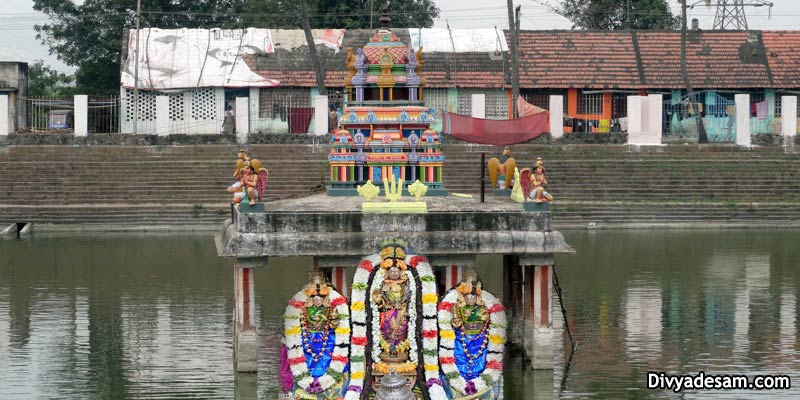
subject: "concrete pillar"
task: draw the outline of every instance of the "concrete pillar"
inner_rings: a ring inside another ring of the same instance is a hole
[[[484,119],[486,114],[485,94],[471,94],[471,116],[475,118],[479,118]]]
[[[88,95],[74,95],[74,132],[75,136],[88,136]]]
[[[663,94],[650,94],[647,96],[648,106],[648,133],[646,143],[642,144],[653,145],[661,145],[661,141],[663,133]]]
[[[249,119],[250,117],[248,133],[255,133],[259,131],[263,125],[259,124],[260,98],[260,88],[255,87],[249,89]]]
[[[522,319],[523,313],[523,276],[522,269],[519,264],[519,259],[517,255],[503,255],[503,304],[506,309],[508,325],[507,332],[508,341],[524,347],[526,341],[524,336]]]
[[[323,135],[328,133],[328,100],[327,96],[318,95],[314,97],[313,101],[314,107],[314,128],[313,133],[316,135]]]
[[[564,133],[563,128],[563,119],[564,115],[563,104],[563,96],[559,95],[551,95],[549,99],[549,121],[551,136],[554,139],[562,137]]]
[[[234,267],[234,365],[236,372],[257,372],[257,334],[255,322],[254,274],[256,268],[265,266],[268,259],[264,258],[237,258]]]
[[[331,278],[331,282],[333,285],[344,297],[349,298],[350,296],[350,287],[347,279],[348,271],[346,267],[340,266],[331,268],[330,272]]]
[[[628,133],[629,143],[634,144],[638,140],[637,138],[643,133],[644,123],[642,119],[642,110],[643,96],[628,96],[627,99],[628,123]]]
[[[534,266],[526,266],[525,272],[526,294],[529,300],[526,305],[525,335],[528,340],[525,346],[530,349],[532,369],[553,369],[553,338],[552,315],[552,267],[548,265],[538,265]]]
[[[750,119],[750,94],[735,94],[736,112],[736,144],[740,146],[751,146]]]
[[[782,96],[781,109],[782,107],[782,131],[784,138],[784,144],[792,143],[797,133],[797,110],[798,96]],[[2,100],[0,100],[0,104],[2,104]]]
[[[249,133],[249,101],[248,97],[237,97],[235,100],[235,130],[238,143],[242,144],[247,142],[247,136]]]
[[[169,107],[169,96],[158,95],[156,98],[156,131],[157,135],[162,136],[167,136],[170,132]]]
[[[461,281],[463,277],[463,266],[455,265],[445,266],[444,281],[444,285],[446,291],[458,285]]]
[[[553,343],[552,311],[553,273],[552,267],[553,261],[552,255],[521,255],[518,260],[522,271],[522,317],[514,317],[522,320],[522,328],[524,337],[522,345],[530,359],[533,369],[553,369],[554,350]]]
[[[10,126],[9,103],[9,96],[6,94],[2,94],[0,97],[0,136],[5,136],[9,134]]]

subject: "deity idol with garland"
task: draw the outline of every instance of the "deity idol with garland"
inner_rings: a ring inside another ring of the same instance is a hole
[[[280,377],[284,393],[291,394],[297,399],[324,400],[338,399],[343,395],[348,379],[350,328],[349,307],[345,298],[327,283],[321,273],[315,272],[310,275],[309,283],[290,300],[285,313],[285,332],[281,354],[281,370]]]
[[[440,377],[438,359],[436,355],[438,334],[436,316],[438,297],[436,291],[436,279],[428,262],[423,257],[406,254],[407,244],[398,238],[382,242],[380,253],[366,257],[360,262],[353,280],[353,287],[351,309],[353,328],[351,348],[351,379],[345,400],[369,399],[372,393],[382,386],[383,379],[395,372],[402,375],[406,381],[406,389],[412,390],[416,399],[447,400]]]
[[[502,391],[502,375],[504,346],[506,339],[506,320],[503,306],[496,297],[482,288],[482,284],[474,270],[467,270],[459,285],[448,291],[440,303],[438,315],[440,333],[439,356],[445,383],[449,390],[451,398],[466,400],[476,399],[487,400],[497,399]]]

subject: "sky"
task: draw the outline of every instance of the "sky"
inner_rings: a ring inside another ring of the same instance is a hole
[[[50,55],[47,47],[35,38],[34,25],[47,23],[47,16],[36,12],[32,9],[33,0],[0,0],[0,61],[19,61],[30,62],[40,60],[63,72],[73,72],[74,68],[65,65],[59,61],[55,55]],[[434,27],[445,28],[449,22],[451,28],[508,28],[507,0],[438,0],[436,2],[441,11],[440,17],[435,22]],[[746,9],[749,28],[754,29],[800,29],[800,0],[773,0],[774,6],[771,11],[766,7]],[[521,5],[521,29],[571,29],[571,24],[568,20],[549,11],[548,7],[557,4],[559,0],[514,0],[514,5]],[[701,4],[689,11],[689,18],[699,18],[701,29],[712,29],[715,10]],[[680,3],[675,0],[668,0],[676,16],[680,14]],[[131,0],[131,8],[135,8],[135,1]],[[688,0],[689,5],[697,0]]]

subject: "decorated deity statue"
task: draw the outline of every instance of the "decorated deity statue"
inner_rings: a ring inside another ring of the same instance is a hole
[[[504,346],[506,339],[506,319],[503,306],[496,297],[483,289],[482,284],[474,270],[466,270],[461,282],[446,293],[439,306],[439,327],[440,331],[439,354],[442,370],[451,398],[458,399],[497,399],[502,391],[502,375]]]
[[[511,151],[510,147],[505,147],[500,157],[494,157],[489,160],[488,165],[490,180],[493,187],[498,187],[498,182],[500,182],[500,189],[509,189],[512,185],[512,179],[509,179],[508,174],[513,174],[516,164],[515,160],[511,157]]]
[[[233,184],[228,187],[227,190],[230,193],[234,193],[239,192],[242,186],[241,179],[242,171],[245,165],[245,161],[248,157],[244,149],[239,150],[236,162],[236,167],[233,176],[236,180]]]
[[[281,355],[281,382],[284,393],[291,394],[297,399],[326,400],[338,399],[343,395],[349,378],[349,369],[348,346],[350,342],[350,330],[349,309],[346,299],[326,282],[321,273],[312,271],[308,284],[291,299],[285,313],[285,333]]]
[[[548,203],[553,201],[553,196],[548,193],[545,189],[547,185],[546,172],[543,161],[540,156],[536,161],[533,169],[525,168],[520,172],[520,179],[525,200],[531,200],[538,203]]]
[[[239,185],[233,184],[228,188],[228,192],[235,194],[232,200],[233,204],[238,204],[245,200],[249,205],[255,205],[257,201],[261,201],[268,179],[268,169],[262,168],[260,160],[247,158],[244,162],[244,166],[239,171],[240,176],[239,181]]]
[[[379,344],[381,351],[380,355],[382,360],[387,363],[397,364],[405,362],[409,359],[408,352],[410,345],[408,338],[408,304],[410,296],[409,283],[409,277],[406,273],[407,267],[403,261],[405,257],[400,248],[393,249],[387,248],[381,253],[388,256],[380,266],[386,270],[383,282],[380,288],[373,290],[372,296],[373,302],[377,307],[379,314],[380,335]],[[388,251],[398,252],[389,257]]]
[[[351,348],[351,379],[345,400],[363,400],[372,398],[380,388],[387,388],[382,384],[392,371],[403,376],[407,390],[400,390],[399,393],[413,391],[416,399],[428,398],[434,400],[447,400],[440,377],[438,365],[436,307],[438,300],[436,289],[436,279],[429,264],[423,257],[407,254],[407,244],[399,239],[391,239],[382,243],[380,253],[366,257],[359,264],[353,280],[351,306],[353,333]]]

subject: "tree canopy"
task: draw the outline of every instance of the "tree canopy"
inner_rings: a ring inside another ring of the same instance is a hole
[[[128,0],[85,0],[80,6],[71,0],[34,0],[34,9],[50,16],[50,23],[35,26],[38,38],[67,65],[77,67],[75,82],[79,91],[90,95],[111,94],[119,92],[121,47],[128,30],[135,28],[135,2]],[[272,28],[299,28],[301,24],[296,0],[142,0],[142,16],[141,27],[174,28],[238,28],[249,27]],[[370,5],[374,6],[373,27],[378,28],[383,0],[309,0],[310,20],[312,28],[370,28]],[[431,27],[439,11],[432,0],[388,0],[392,27]]]
[[[597,30],[640,29],[676,29],[679,25],[678,18],[673,15],[666,0],[564,0],[553,10],[573,22],[573,28]]]
[[[372,27],[376,29],[380,26],[379,19],[382,13],[382,6],[388,2],[389,15],[392,19],[390,26],[399,28],[416,27],[428,28],[433,26],[434,18],[438,17],[440,11],[432,0],[309,0],[309,11],[312,28],[329,28],[368,29],[372,18]],[[300,28],[297,0],[247,0],[244,9],[246,15],[242,22],[245,26],[253,26],[275,28]]]
[[[61,73],[44,64],[42,60],[37,60],[28,66],[28,96],[33,97],[65,97],[73,94],[74,88],[70,84],[73,80],[72,76]]]

